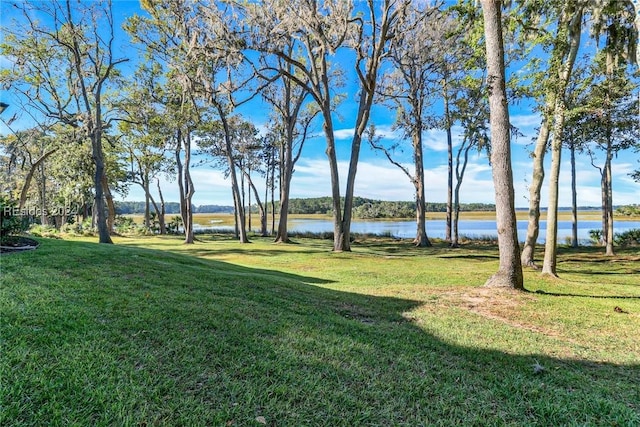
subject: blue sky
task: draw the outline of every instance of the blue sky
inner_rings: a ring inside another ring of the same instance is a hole
[[[365,142],[362,148],[355,189],[356,196],[387,200],[413,200],[413,185],[400,169],[390,164],[384,156],[371,150]],[[291,197],[313,197],[330,195],[330,182],[328,164],[324,151],[326,147],[319,120],[312,137],[307,140],[302,157],[296,166],[291,189]],[[528,184],[531,178],[531,164],[529,153],[541,118],[525,103],[510,107],[511,121],[523,135],[512,141],[512,158],[517,207],[528,207]],[[447,190],[447,166],[446,137],[443,131],[431,130],[424,133],[426,184],[427,201],[445,202]],[[355,114],[355,86],[351,69],[352,63],[346,57],[337,61],[347,72],[349,83],[343,90],[348,95],[336,114],[335,124],[342,189],[344,193]],[[494,197],[490,166],[485,153],[472,153],[461,190],[461,202],[494,203]],[[197,205],[210,204],[232,205],[230,185],[222,172],[205,165],[192,170],[195,187],[193,203]],[[640,184],[633,182],[627,174],[639,167],[640,154],[629,151],[620,154],[613,162],[613,200],[615,205],[640,203]],[[600,176],[587,155],[580,155],[577,160],[578,176],[578,205],[600,206]],[[391,131],[395,112],[379,106],[374,109],[371,119],[379,131],[384,132],[388,141],[395,141],[401,136]],[[563,152],[560,195],[560,206],[570,206],[570,179],[569,152]],[[261,129],[268,120],[268,107],[255,102],[239,111]],[[115,20],[120,22],[133,13],[140,13],[137,1],[114,1]],[[177,185],[174,178],[161,177],[165,200],[178,201]],[[123,55],[135,57],[139,51],[127,45],[126,35],[121,32],[119,40]],[[143,191],[132,185],[126,200],[143,200]],[[2,26],[6,25],[9,10],[7,2],[2,1]],[[409,148],[400,160],[412,168]],[[460,142],[461,128],[454,128],[454,145]],[[548,184],[544,183],[541,205],[546,205]],[[11,93],[2,92],[3,101],[11,104]],[[0,133],[4,135],[10,131],[0,123]],[[10,63],[3,57],[0,63],[3,68]],[[264,194],[264,186],[258,185],[259,190]],[[12,114],[5,112],[5,119]],[[547,170],[550,159],[547,155]]]

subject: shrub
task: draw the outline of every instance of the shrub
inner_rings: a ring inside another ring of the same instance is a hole
[[[603,237],[602,230],[598,229],[591,229],[593,230],[589,230],[589,234],[591,242],[596,245],[601,244],[602,242]]]
[[[69,222],[61,226],[60,231],[63,233],[74,235],[82,235],[83,231],[83,227],[82,223],[76,222]]]
[[[614,237],[614,244],[621,246],[640,246],[640,229],[632,229],[621,233],[616,233]]]
[[[180,228],[184,227],[183,226],[183,222],[181,216],[174,216],[166,225],[167,233],[170,234],[180,234],[181,232]]]
[[[33,224],[29,229],[29,234],[37,237],[58,238],[59,234],[58,230],[53,226],[49,225]]]
[[[127,216],[118,215],[115,219],[114,226],[116,232],[120,234],[129,234],[135,231],[137,226],[132,218]]]
[[[10,235],[14,235],[19,234],[26,230],[26,224],[23,217],[14,214],[14,210],[17,206],[15,201],[0,195],[0,243],[6,241]]]

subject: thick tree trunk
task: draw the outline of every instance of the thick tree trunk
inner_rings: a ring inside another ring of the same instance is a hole
[[[488,287],[503,287],[517,289],[524,289],[522,267],[520,262],[514,199],[513,177],[511,163],[510,136],[510,127],[508,105],[506,94],[504,52],[501,23],[501,12],[502,2],[493,0],[481,0],[484,18],[486,47],[487,69],[487,80],[489,88],[490,126],[492,141],[491,161],[496,203],[496,219],[498,236],[499,256],[499,269],[484,285]]]
[[[352,217],[354,192],[355,188],[355,181],[357,170],[360,149],[362,140],[361,137],[362,133],[356,129],[352,142],[352,145],[349,169],[347,179],[344,203],[344,210],[342,222],[341,246],[341,250],[346,251],[350,251],[350,229]]]
[[[291,178],[293,166],[291,159],[291,148],[289,144],[285,143],[283,157],[284,164],[283,165],[280,183],[280,195],[279,218],[275,242],[280,243],[289,243],[288,230],[288,221],[289,199]]]
[[[93,157],[95,166],[94,177],[95,199],[96,221],[99,237],[99,243],[113,244],[110,235],[110,231],[107,222],[106,210],[103,186],[104,167],[104,163],[101,142],[99,138],[95,134],[92,138]]]
[[[288,230],[288,215],[290,192],[290,188],[293,172],[294,163],[293,150],[295,118],[299,112],[299,105],[294,110],[295,117],[290,114],[286,118],[286,131],[285,140],[281,147],[280,158],[280,200],[279,219],[277,232],[275,242],[280,243],[289,243]],[[287,97],[290,98],[289,92],[287,92]]]
[[[108,185],[108,181],[106,175],[103,175],[102,183],[104,191],[105,199],[107,207],[107,226],[110,234],[115,234],[115,222],[116,212],[112,194]]]

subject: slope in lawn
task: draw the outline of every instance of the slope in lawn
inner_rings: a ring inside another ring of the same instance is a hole
[[[37,251],[2,258],[1,328],[2,332],[1,391],[2,408],[0,425],[259,425],[265,422],[270,425],[567,425],[604,424],[631,425],[640,423],[639,366],[596,365],[538,355],[535,359],[548,369],[541,374],[534,373],[532,358],[450,344],[402,316],[423,303],[404,299],[354,294],[321,287],[331,285],[327,279],[246,267],[154,250],[71,242],[45,240]]]

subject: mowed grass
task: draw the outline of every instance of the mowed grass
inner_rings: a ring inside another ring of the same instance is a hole
[[[599,248],[563,249],[560,254],[558,281],[541,278],[538,272],[526,271],[527,293],[486,290],[480,286],[497,268],[497,248],[472,244],[452,251],[443,245],[421,250],[404,241],[373,239],[355,242],[352,253],[330,253],[331,241],[299,240],[293,245],[276,245],[266,238],[242,246],[225,235],[200,237],[198,244],[185,246],[178,237],[118,238],[115,245],[99,245],[81,238],[71,241],[42,239],[38,250],[1,257],[0,329],[2,342],[0,369],[0,425],[98,425],[273,426],[564,425],[640,425],[640,252],[636,249],[619,250],[616,258],[603,257]]]

